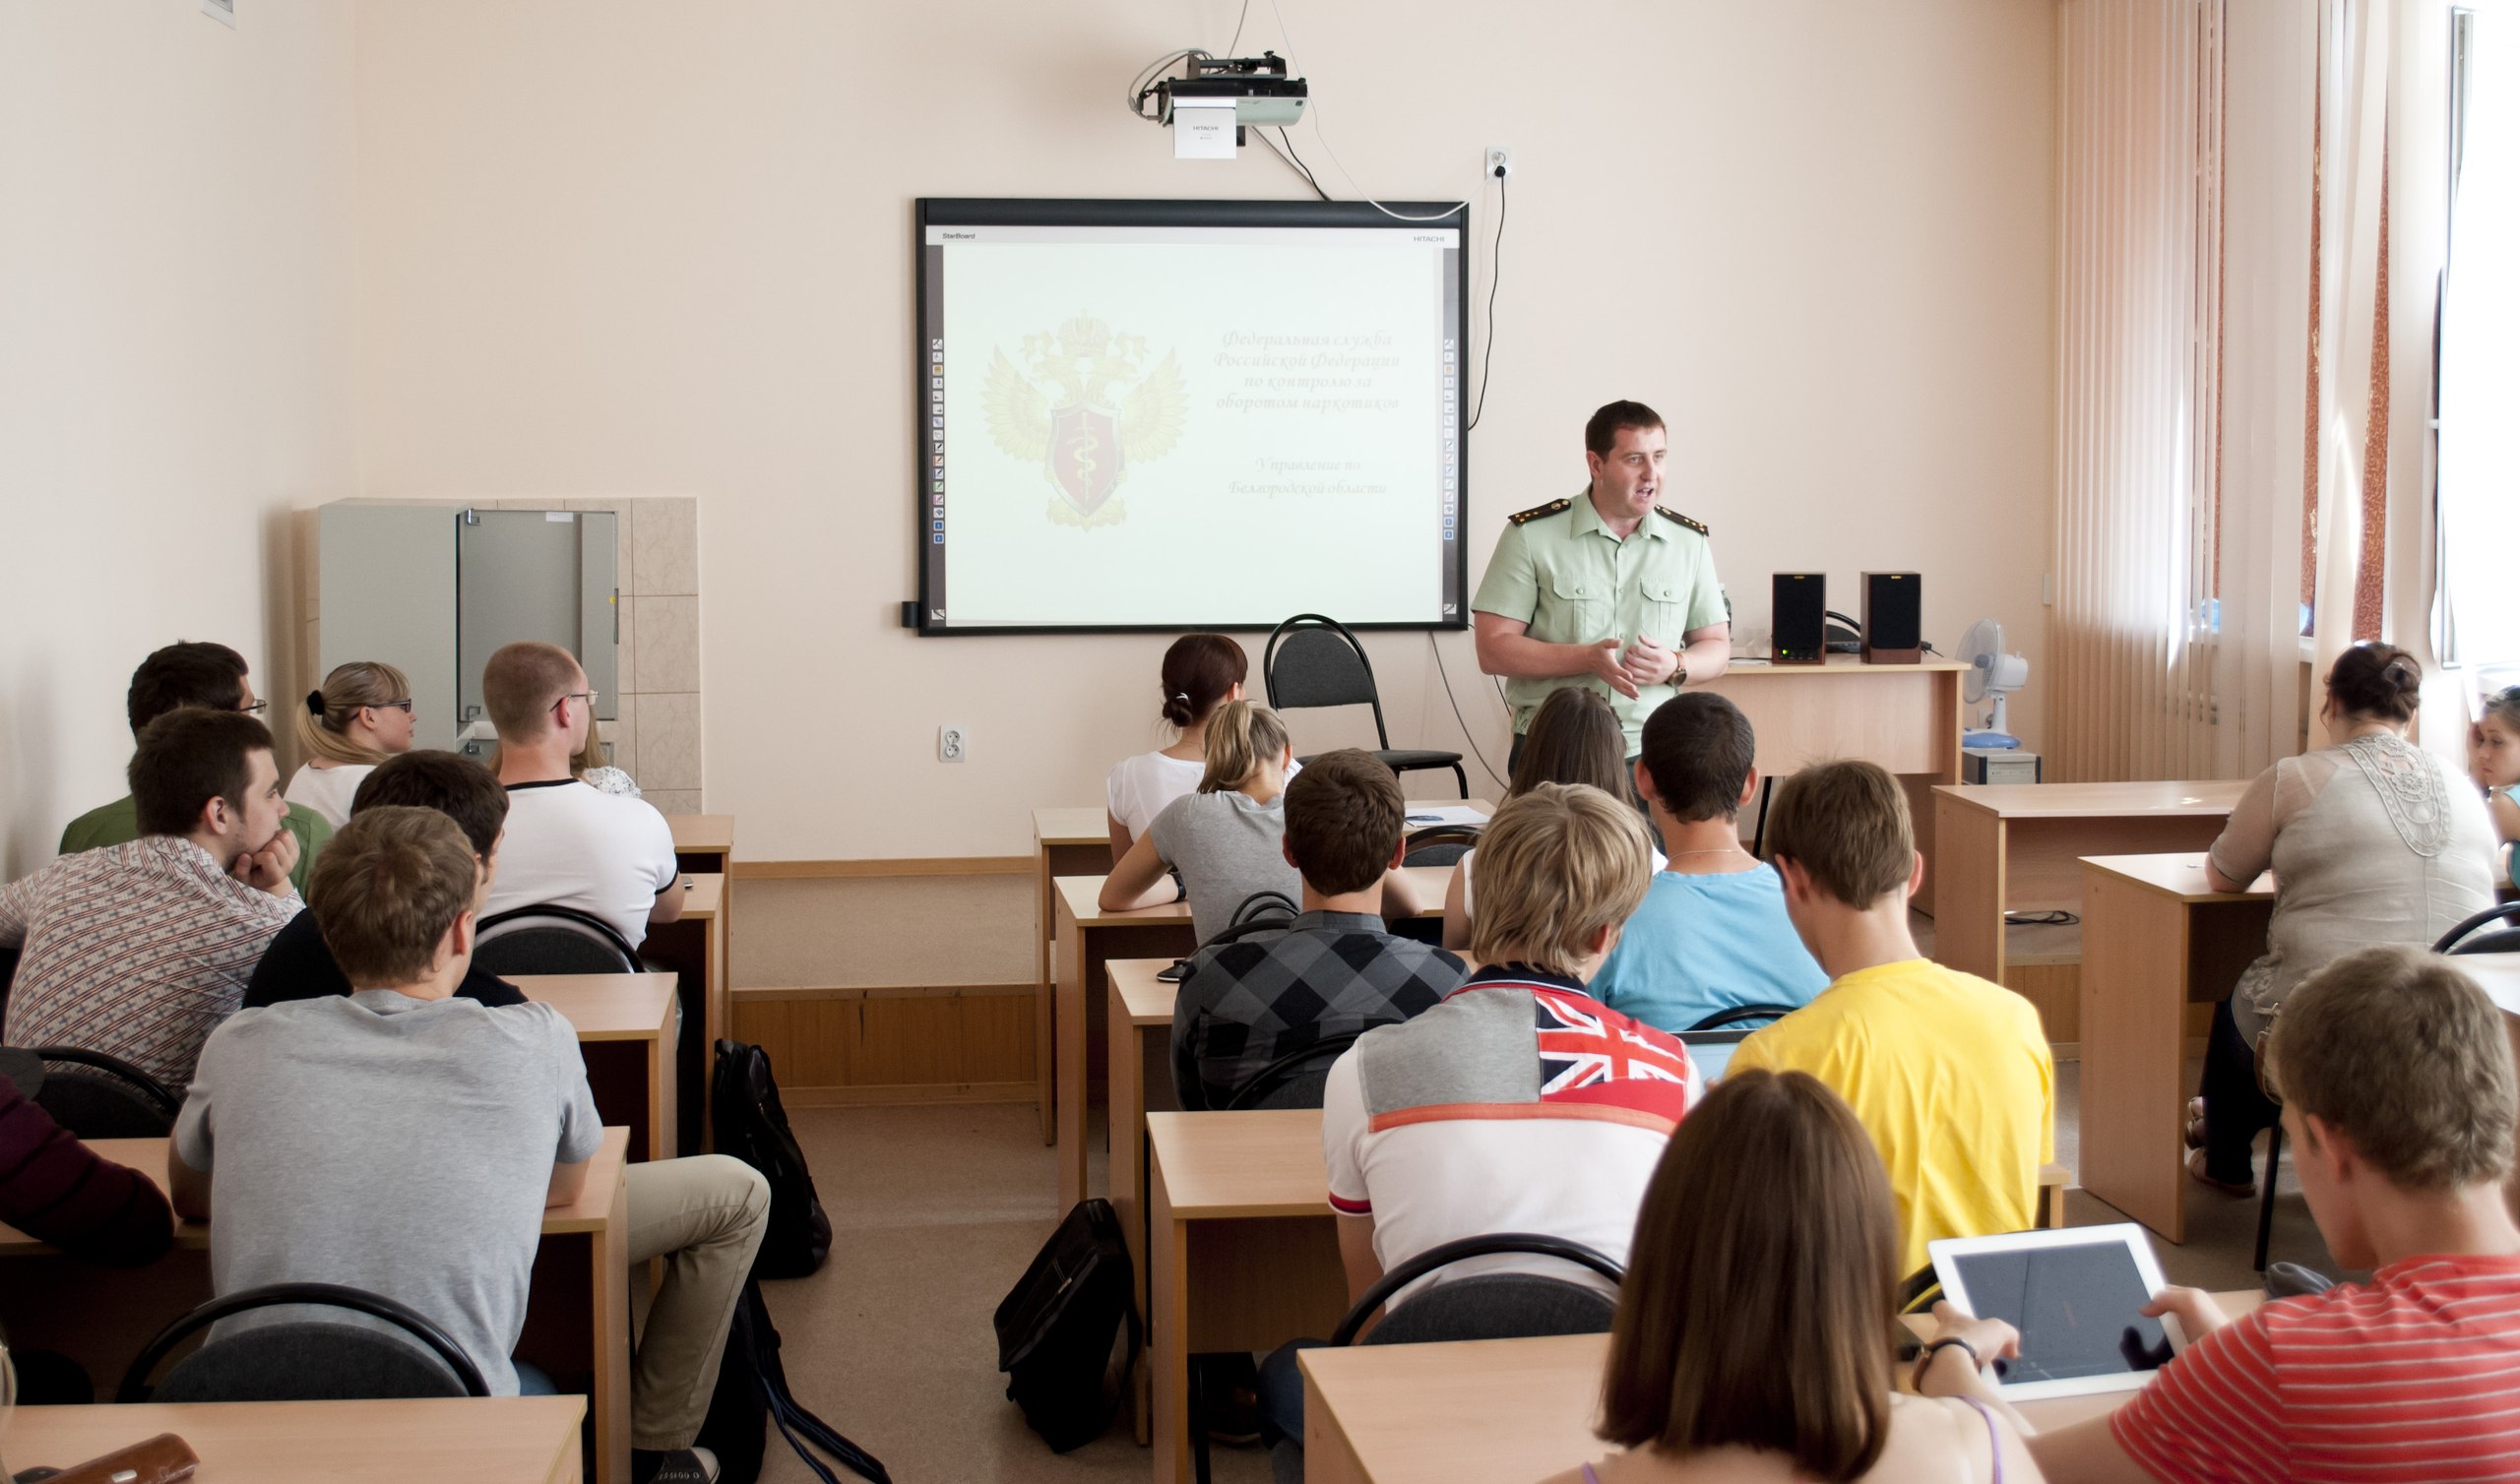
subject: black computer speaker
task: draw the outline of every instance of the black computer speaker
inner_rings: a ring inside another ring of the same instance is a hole
[[[1919,663],[1922,659],[1921,579],[1919,573],[1862,573],[1861,610],[1862,647],[1861,657],[1867,663]]]
[[[1771,625],[1773,662],[1780,664],[1817,664],[1824,660],[1826,594],[1826,577],[1820,573],[1778,573],[1773,575]]]

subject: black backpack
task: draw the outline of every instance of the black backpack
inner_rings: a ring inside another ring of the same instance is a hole
[[[716,1389],[697,1442],[715,1453],[720,1466],[719,1484],[755,1484],[763,1465],[768,1422],[776,1420],[784,1437],[824,1484],[841,1483],[808,1443],[873,1484],[891,1484],[885,1466],[798,1403],[789,1389],[780,1357],[781,1337],[771,1322],[757,1281],[747,1280],[731,1321]]]
[[[1076,1205],[993,1316],[1002,1371],[1009,1376],[1007,1395],[1021,1407],[1028,1423],[1057,1453],[1066,1453],[1102,1435],[1117,1412],[1142,1341],[1141,1323],[1135,1308],[1132,1268],[1116,1214],[1109,1201],[1094,1199]]]
[[[716,1073],[712,1111],[717,1149],[741,1159],[767,1178],[772,1198],[767,1225],[754,1268],[754,1276],[769,1278],[800,1277],[814,1272],[827,1258],[832,1238],[831,1224],[818,1200],[811,1175],[783,1108],[767,1053],[754,1046],[727,1039],[716,1041]]]

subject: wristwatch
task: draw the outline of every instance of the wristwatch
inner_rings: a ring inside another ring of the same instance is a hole
[[[1912,1389],[1922,1393],[1924,1375],[1938,1352],[1947,1348],[1958,1348],[1967,1353],[1974,1367],[1983,1370],[1984,1361],[1970,1341],[1955,1335],[1947,1335],[1935,1339],[1926,1344],[1915,1366],[1912,1378]]]

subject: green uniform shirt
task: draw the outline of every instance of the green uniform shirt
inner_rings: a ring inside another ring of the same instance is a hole
[[[84,814],[66,826],[57,852],[63,855],[128,842],[139,837],[135,801],[129,795]],[[295,804],[289,805],[284,826],[296,837],[300,853],[289,878],[302,897],[316,857],[334,832],[326,819],[309,809]]]
[[[1551,644],[1595,644],[1613,637],[1625,645],[1642,633],[1677,652],[1687,632],[1729,621],[1704,526],[1658,506],[1623,542],[1606,529],[1588,492],[1511,517],[1474,598],[1473,609],[1526,622],[1530,638]],[[1638,751],[1644,718],[1678,689],[1670,684],[1643,687],[1637,699],[1627,700],[1595,675],[1507,679],[1504,684],[1517,735],[1527,730],[1536,710],[1556,689],[1576,685],[1604,695],[1620,717],[1631,757]]]

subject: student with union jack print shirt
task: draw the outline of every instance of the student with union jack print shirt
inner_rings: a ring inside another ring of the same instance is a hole
[[[1481,835],[1478,916],[1470,954],[1484,965],[1440,1003],[1402,1024],[1373,1029],[1333,1066],[1325,1090],[1323,1134],[1330,1199],[1352,1298],[1394,1266],[1445,1242],[1495,1232],[1558,1235],[1624,1263],[1644,1193],[1673,1131],[1702,1088],[1694,1064],[1674,1036],[1604,1007],[1584,989],[1649,886],[1649,845],[1635,808],[1588,785],[1540,784],[1504,804]],[[1590,1271],[1545,1256],[1501,1255],[1460,1263],[1400,1291],[1395,1309],[1426,1286],[1476,1272],[1522,1271],[1615,1290]],[[1300,1439],[1300,1383],[1290,1346],[1263,1365],[1263,1406],[1272,1424],[1290,1439]]]

